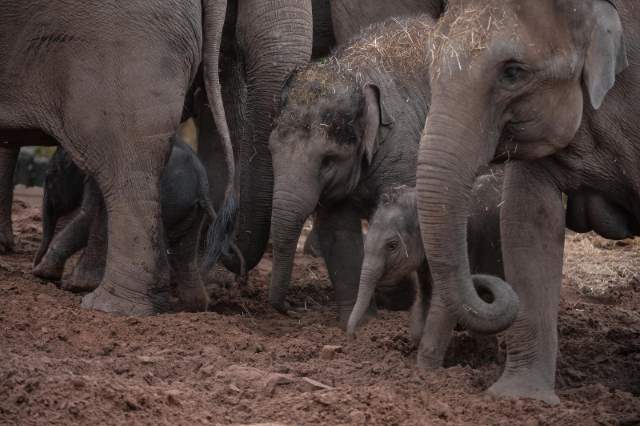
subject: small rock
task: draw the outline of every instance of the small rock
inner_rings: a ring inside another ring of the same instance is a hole
[[[447,404],[443,402],[439,401],[435,400],[437,401],[432,401],[432,411],[439,417],[443,419],[447,419],[447,418],[451,417],[452,412],[451,407]]]
[[[279,373],[286,374],[290,372],[290,368],[284,365],[277,365],[272,369],[277,373]]]
[[[320,359],[325,360],[331,360],[335,358],[336,353],[338,353],[342,352],[342,346],[332,345],[324,345],[320,352]]]
[[[207,377],[211,376],[216,372],[216,368],[212,365],[206,365],[202,367],[201,367],[199,371],[203,376]]]
[[[116,374],[121,375],[130,371],[130,369],[128,365],[124,364],[118,364],[113,367],[113,370]]]
[[[127,410],[132,411],[138,410],[141,408],[139,404],[131,397],[126,397],[124,403],[125,401],[125,406]]]
[[[143,364],[152,364],[162,360],[164,359],[161,357],[141,356],[137,356],[137,359]]]
[[[71,384],[75,387],[73,388],[79,389],[85,387],[86,384],[85,383],[83,379],[79,377],[75,377],[71,379]]]
[[[106,356],[110,355],[114,350],[116,347],[116,343],[112,342],[112,343],[105,345],[98,353],[99,355]]]
[[[166,396],[167,396],[167,400],[170,404],[180,406],[181,404],[179,400],[179,396],[181,395],[181,391],[174,389],[170,389],[165,392]]]
[[[272,373],[267,376],[265,381],[264,388],[265,394],[269,396],[273,395],[275,388],[279,385],[288,384],[293,382],[293,378],[288,375],[276,373]]]
[[[312,394],[312,399],[316,402],[326,406],[334,405],[339,403],[339,399],[335,392],[329,391],[325,391],[323,392],[316,392]]]
[[[226,383],[230,383],[242,388],[259,386],[260,382],[265,376],[265,372],[252,367],[237,365],[231,365],[225,369],[216,373],[216,378],[224,380]]]
[[[302,381],[311,386],[311,390],[323,389],[326,390],[333,390],[334,388],[325,384],[315,380],[307,377],[302,377]]]
[[[349,414],[351,422],[351,424],[358,425],[362,425],[366,424],[366,414],[359,410],[354,410]]]

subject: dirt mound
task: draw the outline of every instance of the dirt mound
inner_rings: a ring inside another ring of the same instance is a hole
[[[331,288],[321,261],[300,256],[296,263],[292,293],[295,303],[307,309],[296,317],[283,317],[267,308],[267,284],[270,278],[271,260],[268,255],[250,277],[248,288],[234,291],[228,277],[218,278],[211,288],[216,297],[212,312],[197,314],[176,313],[145,318],[119,317],[79,309],[80,297],[58,289],[54,284],[41,281],[30,275],[31,260],[38,244],[40,224],[37,206],[19,197],[14,208],[19,252],[0,259],[0,424],[92,423],[97,424],[397,424],[638,424],[640,420],[640,281],[636,268],[640,245],[631,241],[611,243],[592,236],[568,235],[560,330],[558,389],[562,404],[554,408],[538,402],[494,400],[481,392],[498,377],[504,350],[491,341],[478,342],[462,331],[457,333],[448,355],[447,368],[432,373],[415,370],[415,349],[409,341],[407,312],[383,312],[360,332],[356,341],[348,341],[333,318]]]

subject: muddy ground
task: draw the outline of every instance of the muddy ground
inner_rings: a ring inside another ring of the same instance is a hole
[[[176,313],[144,318],[118,317],[79,309],[80,296],[61,291],[53,284],[34,278],[30,273],[31,261],[40,238],[39,194],[22,192],[14,204],[14,218],[18,235],[17,254],[0,257],[0,424],[246,424],[267,423],[290,424],[472,424],[640,424],[640,244],[631,240],[615,244],[592,236],[567,235],[567,251],[560,321],[560,352],[557,386],[562,404],[552,407],[539,402],[494,400],[482,393],[499,375],[503,353],[476,341],[463,332],[458,332],[448,355],[447,368],[430,373],[415,369],[415,349],[408,340],[406,312],[383,312],[360,333],[357,340],[350,343],[334,321],[330,287],[322,261],[300,255],[296,263],[292,299],[308,309],[297,318],[286,318],[268,309],[266,299],[272,261],[268,255],[250,277],[249,286],[241,291],[226,291],[224,278],[212,285],[215,301],[211,312],[196,314]],[[333,352],[322,347],[326,345],[340,346]]]

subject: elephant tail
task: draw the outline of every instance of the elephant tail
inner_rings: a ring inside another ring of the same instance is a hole
[[[223,104],[219,76],[219,59],[223,28],[226,15],[227,0],[203,0],[203,76],[206,92],[216,127],[218,131],[224,152],[226,166],[229,173],[228,182],[224,196],[224,200],[216,218],[209,230],[207,237],[208,248],[204,262],[204,268],[211,269],[217,262],[221,254],[228,250],[238,208],[236,197],[235,178],[235,161],[231,139]]]

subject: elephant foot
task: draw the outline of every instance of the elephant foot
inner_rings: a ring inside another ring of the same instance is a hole
[[[124,290],[127,294],[126,297],[117,295],[105,289],[106,288],[113,289],[113,285],[103,283],[97,289],[83,297],[81,305],[82,309],[91,309],[119,315],[136,316],[147,316],[166,311],[168,310],[167,296],[163,297],[164,301],[159,298],[154,302],[146,296],[141,294],[134,294],[130,291]]]
[[[487,393],[498,398],[515,399],[525,398],[543,401],[550,405],[556,405],[561,402],[552,386],[540,379],[540,375],[532,371],[527,373],[513,374],[506,373],[494,384],[487,390]]]
[[[11,227],[0,226],[0,255],[8,254],[14,251],[15,245],[14,238]]]
[[[45,254],[39,264],[35,265],[32,272],[34,276],[45,280],[54,281],[60,281],[63,275],[64,269],[64,262],[60,262],[56,261],[50,251]]]
[[[435,349],[430,350],[422,348],[419,348],[417,355],[417,367],[420,369],[429,371],[439,369],[443,367],[444,355],[442,349]]]
[[[97,289],[102,279],[103,272],[101,269],[84,267],[82,262],[75,267],[71,280],[63,282],[61,288],[64,290],[77,293],[93,291],[93,290]]]
[[[184,307],[188,312],[203,312],[207,310],[209,305],[210,300],[205,288],[202,284],[198,285],[197,283],[190,285],[186,285],[182,282],[177,284],[177,288],[178,296]]]

